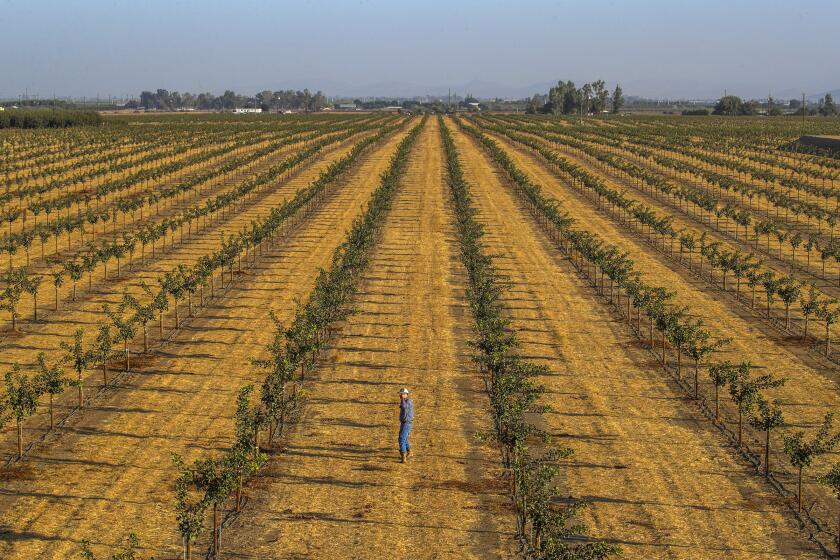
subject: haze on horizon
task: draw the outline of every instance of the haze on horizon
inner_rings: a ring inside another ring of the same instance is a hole
[[[538,0],[526,3],[483,1],[400,3],[370,0],[352,2],[317,0],[301,2],[182,0],[132,2],[92,0],[0,0],[0,48],[4,54],[0,67],[0,98],[12,98],[24,93],[43,96],[137,96],[141,90],[160,88],[192,92],[233,90],[249,94],[266,89],[321,89],[328,95],[368,96],[443,94],[447,88],[480,96],[520,97],[545,91],[560,78],[583,82],[601,78],[611,87],[620,82],[626,94],[663,98],[714,98],[726,91],[745,97],[798,97],[803,91],[813,96],[840,87],[836,25],[840,17],[840,2],[833,0],[708,0],[699,4],[658,0],[588,2]]]

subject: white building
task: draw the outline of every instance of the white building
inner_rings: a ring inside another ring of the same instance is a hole
[[[235,115],[236,114],[262,113],[262,109],[260,108],[235,108],[234,111]]]

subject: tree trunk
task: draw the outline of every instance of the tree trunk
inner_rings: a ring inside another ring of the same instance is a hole
[[[803,468],[800,464],[798,471],[798,490],[797,494],[798,502],[798,512],[801,513],[802,505],[802,476]]]
[[[17,419],[17,438],[18,458],[21,459],[22,457],[22,423],[20,419]]]
[[[212,551],[214,555],[218,553],[218,506],[215,502],[213,505],[213,530]]]
[[[769,477],[769,462],[770,440],[770,429],[766,430],[765,447],[765,477]]]
[[[242,491],[243,479],[241,470],[238,477],[238,484],[235,497],[236,505],[236,512],[240,512],[241,508],[241,497]]]

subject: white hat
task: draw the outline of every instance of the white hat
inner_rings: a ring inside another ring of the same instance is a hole
[[[409,392],[410,391],[406,388],[404,387],[400,389],[399,393],[402,394],[408,394]]]

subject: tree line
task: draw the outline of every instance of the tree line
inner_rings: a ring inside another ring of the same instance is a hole
[[[757,115],[762,108],[761,104],[756,100],[745,101],[737,95],[727,95],[720,98],[713,109],[712,114],[730,116],[744,116]],[[831,93],[826,93],[824,97],[820,99],[817,108],[803,106],[799,100],[791,100],[788,106],[797,110],[792,114],[801,116],[804,112],[808,115],[819,115],[828,117],[836,116],[840,113]],[[770,96],[767,102],[767,114],[771,116],[782,116],[783,112],[780,105]]]
[[[100,125],[103,121],[101,116],[96,111],[71,110],[47,108],[34,108],[30,109],[7,109],[0,111],[0,129],[9,128],[64,128],[76,126],[83,126]]]
[[[549,114],[577,114],[602,113],[608,110],[614,113],[618,113],[624,104],[624,99],[622,87],[617,84],[611,95],[607,89],[605,82],[599,79],[577,88],[574,82],[560,80],[555,87],[551,87],[547,97],[534,95],[526,107],[526,112],[530,114],[542,113]]]
[[[208,92],[196,94],[188,92],[169,91],[165,89],[158,89],[154,91],[141,91],[139,101],[131,101],[126,106],[130,108],[139,108],[169,111],[188,109],[211,110],[232,110],[238,107],[248,107],[261,108],[265,111],[286,109],[293,110],[317,111],[327,106],[327,97],[320,91],[313,93],[306,89],[301,91],[289,90],[274,91],[264,90],[252,96],[239,94],[231,90],[226,90],[220,97]]]

